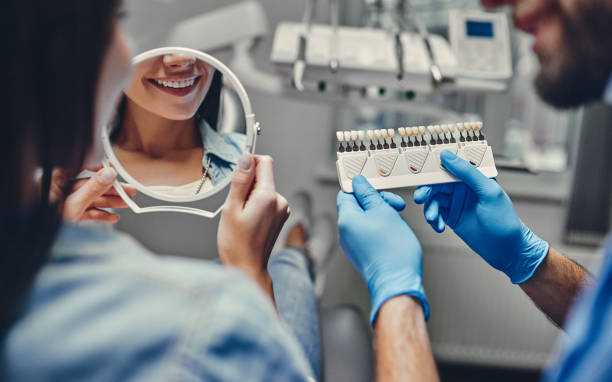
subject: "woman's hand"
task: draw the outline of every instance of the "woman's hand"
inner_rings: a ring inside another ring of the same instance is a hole
[[[111,213],[101,208],[124,208],[129,207],[112,187],[117,175],[114,169],[98,167],[87,170],[97,171],[96,175],[90,178],[78,179],[73,186],[71,192],[66,196],[64,196],[64,191],[68,178],[62,169],[53,169],[50,194],[50,201],[54,203],[63,203],[63,219],[67,221],[74,222],[86,221],[90,220],[111,223],[116,223],[119,219],[119,215]],[[137,193],[137,189],[131,186],[123,185],[124,190],[131,198]]]
[[[267,265],[271,250],[278,236],[281,229],[290,213],[287,200],[275,191],[272,157],[266,156],[252,156],[248,154],[243,154],[234,173],[231,188],[222,213],[217,236],[219,255],[222,262],[239,268],[245,271],[258,282],[273,299],[272,281],[267,271]]]

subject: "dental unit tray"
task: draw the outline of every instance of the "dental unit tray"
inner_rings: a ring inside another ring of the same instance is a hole
[[[373,28],[339,27],[317,24],[307,27],[300,23],[283,22],[278,25],[275,33],[271,59],[281,73],[291,74],[297,61],[305,62],[301,76],[304,82],[327,82],[360,87],[367,86],[377,86],[391,89],[412,90],[427,93],[433,90],[430,55],[426,44],[418,33],[403,32],[398,35],[399,41],[385,30]],[[456,74],[456,60],[451,47],[443,37],[435,35],[429,35],[431,52],[444,78],[454,78]],[[308,44],[303,43],[306,32]]]
[[[395,129],[348,131],[337,131],[338,148],[336,165],[339,180],[342,190],[349,193],[353,192],[352,178],[361,173],[377,190],[454,182],[459,181],[443,168],[440,159],[440,153],[445,149],[450,151],[469,162],[489,178],[497,176],[498,172],[495,165],[491,147],[488,144],[482,131],[483,126],[482,122],[468,122],[463,123],[410,127],[402,127]]]

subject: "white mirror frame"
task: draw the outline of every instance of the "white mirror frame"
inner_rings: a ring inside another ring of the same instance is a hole
[[[245,89],[234,73],[224,64],[213,56],[194,49],[179,47],[161,47],[141,53],[132,59],[132,65],[134,66],[148,59],[167,54],[189,55],[211,64],[222,73],[224,80],[228,80],[234,87],[241,101],[246,121],[246,144],[243,152],[254,153],[255,149],[256,136],[261,134],[261,129],[252,110],[251,104]],[[129,174],[119,161],[114,152],[110,140],[108,129],[103,128],[101,137],[106,157],[102,164],[106,167],[112,166],[125,181],[136,188],[142,193],[154,199],[177,203],[203,200],[223,190],[231,181],[232,176],[229,176],[211,189],[200,195],[188,196],[177,196],[163,195],[152,192]],[[152,212],[176,212],[193,214],[209,218],[217,216],[224,206],[219,206],[214,212],[185,206],[162,206],[140,207],[131,199],[123,189],[118,179],[114,184],[114,188],[134,213],[138,214]]]

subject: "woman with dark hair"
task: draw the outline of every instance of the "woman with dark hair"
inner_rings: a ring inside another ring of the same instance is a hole
[[[86,219],[104,220],[101,208],[120,203],[110,190],[117,174],[111,169],[101,169],[93,178],[76,184],[72,179],[83,167],[95,165],[101,158],[100,144],[94,138],[111,119],[122,90],[129,80],[130,52],[117,25],[117,0],[8,0],[3,3],[4,48],[11,53],[1,64],[6,76],[1,114],[6,118],[0,130],[4,168],[2,179],[0,292],[1,314],[0,380],[20,381],[211,380],[305,380],[313,374],[296,341],[285,333],[274,312],[272,283],[266,268],[270,250],[289,212],[286,200],[275,191],[272,158],[243,155],[239,160],[219,226],[218,241],[220,259],[229,267],[186,259],[156,257],[126,235],[62,223],[62,218],[75,221]],[[53,171],[62,167],[66,181],[53,183]],[[36,172],[42,172],[42,178],[37,181]],[[261,288],[253,288],[253,279]]]
[[[246,136],[239,133],[221,133],[216,130],[221,106],[220,98],[223,85],[222,75],[214,67],[203,61],[187,55],[165,54],[145,60],[136,66],[133,79],[127,87],[111,136],[115,153],[121,163],[132,176],[151,191],[170,196],[192,196],[208,191],[231,175],[244,148]]]

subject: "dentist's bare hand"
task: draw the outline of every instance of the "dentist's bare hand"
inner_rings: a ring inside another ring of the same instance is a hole
[[[233,177],[231,188],[223,210],[217,236],[219,255],[222,262],[239,268],[245,271],[259,283],[273,299],[271,279],[267,271],[267,265],[271,250],[282,228],[290,213],[287,200],[275,190],[272,158],[268,156],[252,156],[245,153],[240,159]]]
[[[50,197],[51,202],[63,203],[63,216],[64,220],[74,222],[86,221],[90,220],[109,223],[113,223],[119,221],[119,215],[104,210],[104,208],[124,208],[128,207],[127,205],[112,186],[115,180],[117,175],[114,169],[110,168],[104,168],[100,167],[88,169],[93,171],[97,170],[96,175],[90,178],[79,179],[74,184],[69,194],[65,197],[64,192],[68,179],[64,171],[60,169],[55,169],[52,174]],[[122,185],[128,196],[133,197],[137,192],[136,188],[126,185]]]

